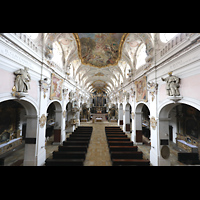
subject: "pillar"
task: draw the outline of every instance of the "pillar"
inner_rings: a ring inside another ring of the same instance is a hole
[[[23,166],[36,166],[37,164],[37,158],[36,160],[37,154],[37,141],[36,137],[37,135],[38,123],[39,119],[37,115],[28,115],[26,116],[27,120],[26,134],[25,141],[25,146],[24,159]]]
[[[134,133],[133,140],[134,138],[134,143],[138,144],[142,144],[142,116],[143,112],[135,112],[135,121],[134,119],[135,126],[135,130],[133,131]]]
[[[53,144],[57,145],[61,143],[62,142],[61,139],[62,135],[61,137],[62,134],[61,133],[62,128],[61,128],[63,124],[62,119],[62,110],[55,110],[55,120],[54,135],[54,142]]]

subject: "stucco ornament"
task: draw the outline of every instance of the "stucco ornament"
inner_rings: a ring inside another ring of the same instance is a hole
[[[148,82],[147,85],[147,89],[150,93],[152,97],[152,102],[155,98],[155,95],[157,91],[158,87],[158,84],[153,82]]]
[[[42,115],[39,120],[40,127],[43,128],[46,122],[47,116],[46,118],[45,114],[42,114]]]
[[[151,128],[152,126],[153,130],[155,130],[157,125],[157,121],[153,115],[150,120]]]

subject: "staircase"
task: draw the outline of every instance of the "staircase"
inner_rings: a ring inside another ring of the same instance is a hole
[[[151,161],[143,159],[143,153],[140,151],[138,151],[138,147],[133,144],[133,143],[121,129],[120,127],[113,126],[107,126],[106,128],[105,126],[105,131],[109,148],[111,158],[112,162],[112,166],[149,166]]]
[[[93,127],[85,126],[79,126],[70,136],[70,137],[66,139],[67,140],[63,142],[63,145],[58,146],[58,151],[54,151],[52,157],[54,158],[50,158],[46,159],[45,164],[47,166],[83,166],[83,162],[84,162],[88,147],[93,129]]]

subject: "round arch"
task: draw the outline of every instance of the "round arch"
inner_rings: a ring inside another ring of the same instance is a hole
[[[37,165],[37,149],[36,151],[37,145],[36,145],[38,138],[38,126],[39,122],[38,115],[38,109],[36,105],[30,100],[26,98],[20,99],[20,100],[13,97],[7,98],[6,99],[5,97],[0,99],[0,103],[2,103],[10,101],[14,101],[20,104],[25,110],[25,112],[20,115],[20,123],[24,123],[27,125],[24,128],[25,133],[24,138],[25,142],[24,157],[23,165],[25,166],[29,165],[33,166]],[[22,129],[23,131],[23,127],[22,124],[20,125]]]
[[[181,130],[183,129],[184,130],[185,125],[180,125],[179,119],[176,117],[179,116],[177,113],[181,112],[182,114],[180,115],[181,117],[183,113],[182,112],[183,105],[186,109],[187,106],[192,107],[199,111],[200,111],[200,105],[190,99],[183,99],[178,102],[179,103],[174,103],[168,100],[167,100],[161,105],[160,106],[158,110],[158,125],[157,123],[158,128],[159,148],[161,148],[161,150],[164,144],[169,147],[171,141],[176,143],[176,139],[180,133],[180,126],[182,127]],[[170,165],[170,160],[169,158],[165,159],[160,155],[159,165]],[[163,145],[163,140],[165,142]]]
[[[151,136],[149,124],[150,124],[150,118],[149,120],[150,112],[149,105],[147,103],[143,102],[138,102],[140,103],[136,104],[135,111],[134,130],[134,134],[133,138],[134,142],[139,143],[143,143],[143,135],[150,140]],[[145,126],[145,128],[142,127]]]

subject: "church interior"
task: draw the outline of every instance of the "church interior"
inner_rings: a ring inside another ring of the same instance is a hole
[[[200,79],[200,33],[194,33],[0,33],[0,79],[1,83],[0,92],[0,166],[192,166],[200,165],[200,95],[199,91]]]

